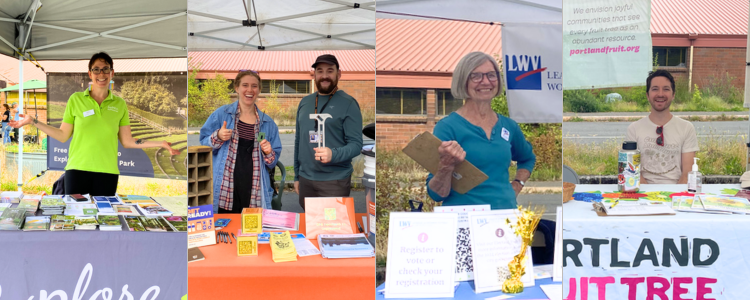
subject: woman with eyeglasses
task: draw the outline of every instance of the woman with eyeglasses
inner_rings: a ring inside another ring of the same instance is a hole
[[[233,83],[238,101],[219,107],[209,117],[200,130],[200,144],[213,148],[213,204],[215,213],[241,213],[242,209],[249,207],[271,208],[271,201],[273,190],[267,170],[275,167],[282,150],[278,127],[271,117],[260,111],[256,105],[260,92],[261,78],[256,71],[240,70]]]
[[[31,123],[49,136],[63,143],[70,139],[64,183],[65,194],[90,194],[94,196],[115,196],[119,177],[118,160],[118,140],[126,148],[141,148],[161,147],[167,150],[173,155],[178,155],[180,152],[171,148],[171,143],[164,141],[148,141],[132,138],[127,104],[123,99],[113,94],[109,88],[110,82],[114,76],[113,61],[108,54],[101,52],[93,55],[88,64],[89,69],[88,74],[91,81],[90,88],[82,92],[77,92],[70,96],[66,106],[61,126],[57,128],[38,121],[30,115],[20,114],[21,120],[13,121],[8,124],[16,129]]]
[[[535,164],[536,158],[529,143],[516,122],[493,111],[491,105],[492,99],[500,94],[502,84],[498,65],[492,56],[481,52],[473,52],[464,56],[457,65],[453,73],[451,91],[455,99],[464,99],[464,105],[457,110],[439,121],[434,127],[433,134],[443,141],[438,150],[440,156],[439,171],[435,174],[429,174],[427,180],[427,190],[431,198],[446,205],[467,205],[490,204],[492,209],[511,209],[517,207],[516,198],[530,176]],[[458,193],[451,188],[451,179],[455,167],[464,160],[468,161],[485,173],[489,178],[463,195]],[[513,182],[509,178],[509,169],[512,160],[517,162],[517,169]]]

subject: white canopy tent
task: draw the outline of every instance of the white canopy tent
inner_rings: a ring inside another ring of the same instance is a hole
[[[215,1],[189,0],[188,21],[189,43],[191,51],[283,50],[332,50],[375,49],[375,1],[357,3],[352,0],[289,0],[285,1],[263,0],[247,0]]]
[[[55,60],[88,59],[95,52],[105,51],[114,58],[146,58],[187,57],[187,33],[185,28],[187,9],[187,3],[183,0],[162,0],[158,1],[146,0],[117,1],[111,0],[3,0],[0,10],[0,54],[16,57],[19,61],[19,88],[23,90],[23,60]],[[23,129],[19,129],[18,189],[23,185],[22,175],[23,157]],[[19,111],[23,112],[23,92],[19,96]]]
[[[377,2],[377,18],[392,19],[423,19],[418,16],[425,16],[461,20],[487,22],[516,23],[562,23],[562,0],[465,0],[461,1],[449,0],[382,0]]]

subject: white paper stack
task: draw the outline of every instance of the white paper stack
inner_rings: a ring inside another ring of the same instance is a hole
[[[24,196],[23,192],[17,191],[8,191],[0,193],[0,202],[5,203],[19,203],[20,201]]]
[[[361,234],[318,234],[318,242],[322,256],[326,258],[347,258],[370,257],[375,256],[374,248],[370,244],[365,235],[360,233]]]

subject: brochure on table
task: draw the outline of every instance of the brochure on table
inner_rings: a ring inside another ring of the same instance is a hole
[[[468,213],[474,211],[490,211],[492,206],[488,204],[486,205],[449,206],[439,206],[434,208],[435,213],[458,213],[458,227],[456,241],[456,265],[455,269],[456,275],[456,281],[468,281],[474,279],[473,272],[473,266],[471,246],[471,241],[468,216]]]
[[[517,210],[506,209],[481,212],[470,212],[469,217],[473,256],[475,293],[480,293],[500,290],[503,282],[499,279],[498,270],[505,268],[508,273],[507,266],[520,251],[522,244],[521,238],[515,235],[506,220],[510,220],[511,224],[515,224]],[[525,273],[521,279],[525,287],[534,286],[533,265],[530,245],[526,251]]]
[[[562,281],[562,271],[563,269],[562,262],[563,242],[562,227],[563,229],[562,222],[563,213],[561,205],[556,208],[556,220],[555,239],[554,250],[553,273],[553,281],[558,282]]]
[[[190,248],[216,244],[216,235],[213,220],[213,205],[202,205],[204,206],[190,207],[188,209],[188,248]]]
[[[450,213],[425,213],[391,212],[389,223],[387,274],[385,285],[385,298],[437,298],[446,297],[450,298],[454,297],[455,266],[455,244],[458,215]]]

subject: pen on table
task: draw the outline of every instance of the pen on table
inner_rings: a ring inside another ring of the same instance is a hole
[[[230,237],[228,232],[225,232],[226,237],[227,235],[227,239],[228,239],[230,244],[232,244],[232,240],[231,237]]]
[[[616,206],[619,202],[619,199],[618,199],[608,208],[611,209]]]
[[[227,242],[228,244],[228,242],[226,238],[226,233],[224,232],[222,232],[222,236],[224,240],[225,245]]]
[[[235,233],[231,233],[232,237],[236,240],[234,241],[237,241],[237,237],[233,234]]]
[[[360,233],[364,233],[364,231],[360,223],[359,222],[355,222],[357,223],[357,227]]]

